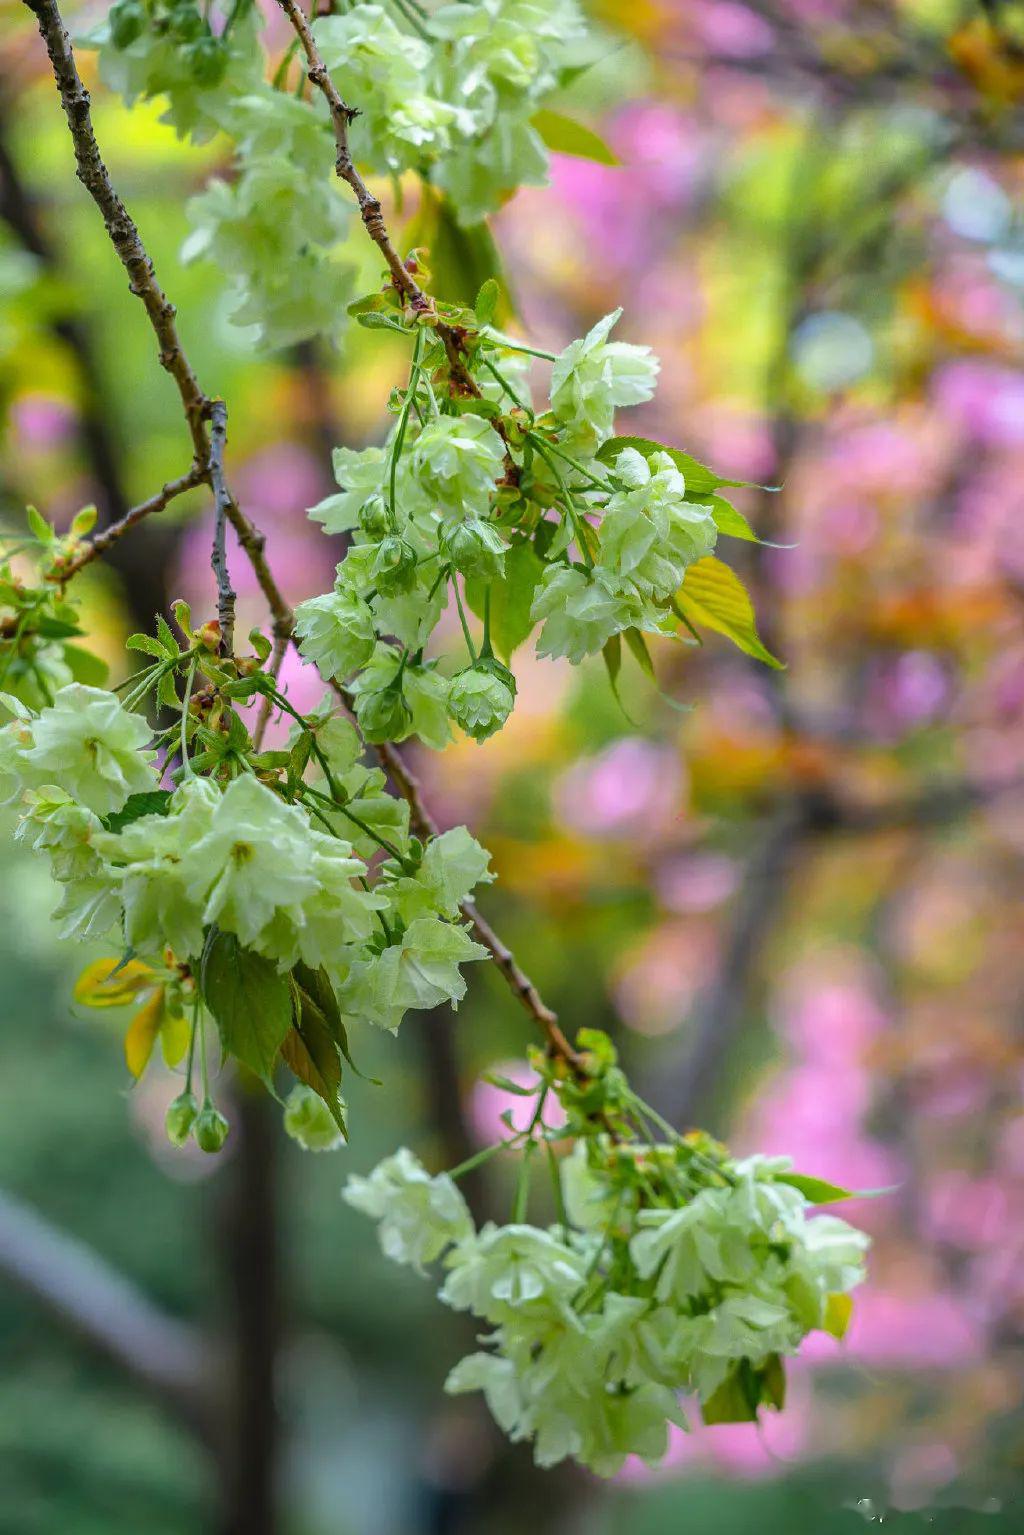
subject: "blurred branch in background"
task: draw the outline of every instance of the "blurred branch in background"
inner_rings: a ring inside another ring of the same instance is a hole
[[[208,1391],[210,1354],[195,1327],[162,1313],[133,1283],[85,1244],[59,1229],[9,1194],[0,1192],[0,1273],[46,1311],[53,1321],[117,1366],[164,1409],[176,1413],[197,1433],[205,1432],[208,1421]]]

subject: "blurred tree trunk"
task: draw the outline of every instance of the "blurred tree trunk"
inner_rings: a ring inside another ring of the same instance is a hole
[[[218,1525],[220,1535],[274,1535],[278,1529],[280,1420],[276,1385],[283,1316],[277,1202],[279,1121],[268,1096],[239,1084],[229,1114],[235,1146],[214,1211],[224,1279],[222,1328],[227,1346],[220,1418],[221,1510]]]

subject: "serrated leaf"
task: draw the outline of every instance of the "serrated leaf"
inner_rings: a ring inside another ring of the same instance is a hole
[[[109,667],[105,661],[82,647],[66,643],[63,652],[65,661],[69,668],[75,681],[86,685],[100,687],[105,686],[109,676]]]
[[[176,647],[169,655],[166,646],[153,636],[143,633],[136,633],[129,636],[125,642],[126,649],[146,654],[158,660],[166,660],[177,653]]]
[[[159,986],[135,1013],[127,1029],[124,1040],[125,1061],[131,1076],[137,1081],[143,1074],[150,1059],[163,1019],[165,1000],[164,988]]]
[[[169,657],[174,657],[180,654],[180,648],[170,627],[163,615],[157,614],[156,619],[157,638],[163,643]]]
[[[592,129],[574,119],[555,111],[544,108],[535,113],[531,119],[531,125],[549,149],[578,158],[582,158],[607,166],[618,166],[622,163],[614,150]]]
[[[104,818],[103,825],[110,832],[118,833],[135,820],[148,815],[166,815],[171,797],[171,791],[158,789],[132,794],[120,810]]]
[[[495,277],[489,277],[481,286],[477,294],[474,309],[477,322],[482,328],[491,325],[494,321],[500,297],[500,287]]]
[[[373,311],[359,312],[355,317],[358,324],[368,329],[389,329],[404,335],[411,335],[412,331],[398,319],[384,313]]]
[[[493,648],[504,662],[508,662],[516,649],[528,638],[534,626],[530,616],[535,590],[545,567],[528,539],[511,543],[505,555],[505,576],[490,581],[466,580],[467,600],[473,612],[482,620],[486,593],[490,588],[490,632]]]
[[[726,636],[745,653],[775,669],[784,669],[782,664],[762,643],[757,631],[755,614],[749,594],[737,574],[714,556],[707,556],[689,567],[675,600],[680,614],[687,622],[709,628]]]
[[[727,536],[735,537],[745,541],[760,542],[757,535],[750,525],[746,517],[725,498],[717,494],[710,497],[709,502],[715,524],[719,532]]]
[[[177,710],[181,708],[181,700],[178,693],[173,672],[167,670],[160,678],[157,690],[157,697],[159,704],[170,709]]]
[[[242,947],[235,935],[216,930],[206,944],[201,965],[201,986],[204,999],[218,1026],[224,1049],[268,1084],[283,1042],[292,1024],[292,998],[289,977],[278,972],[273,962]]]

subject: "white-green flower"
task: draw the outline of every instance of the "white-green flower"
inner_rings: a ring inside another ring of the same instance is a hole
[[[666,599],[675,595],[689,565],[711,553],[718,535],[710,506],[686,502],[684,477],[667,453],[656,453],[648,460],[634,449],[626,449],[616,458],[615,473],[629,487],[609,497],[600,528],[600,550],[596,565],[620,585],[627,582],[645,598]]]
[[[559,1237],[525,1224],[498,1226],[489,1223],[476,1235],[458,1244],[446,1259],[448,1272],[440,1298],[456,1310],[467,1310],[492,1323],[501,1323],[525,1311],[557,1311],[569,1303],[583,1283],[587,1265],[585,1256],[566,1245]]]
[[[78,801],[102,817],[121,809],[131,794],[154,789],[158,778],[152,764],[156,752],[147,749],[153,730],[142,716],[126,711],[113,693],[74,682],[57,693],[53,705],[44,709],[31,726],[33,745],[23,756],[36,782],[46,781],[58,784]]]
[[[298,1082],[291,1090],[285,1101],[283,1123],[286,1133],[306,1150],[316,1152],[333,1150],[345,1144],[345,1138],[325,1102],[313,1089]]]
[[[309,510],[308,517],[322,524],[325,532],[331,534],[349,531],[359,525],[359,515],[364,506],[374,498],[381,498],[387,467],[385,452],[379,447],[370,447],[361,451],[340,447],[334,449],[332,457],[334,472],[340,491],[327,497]]]
[[[298,907],[317,892],[317,881],[310,862],[310,827],[304,812],[283,802],[274,792],[249,774],[235,779],[220,797],[207,832],[185,849],[182,861],[184,879],[189,898],[202,903],[203,924],[217,923],[222,929],[235,933],[243,944],[253,944],[279,907]]]
[[[431,1177],[414,1154],[404,1147],[380,1163],[368,1177],[350,1176],[342,1194],[346,1202],[379,1222],[379,1238],[383,1253],[397,1263],[410,1265],[419,1270],[437,1258],[451,1244],[469,1238],[474,1230],[472,1218],[463,1196],[447,1173]]]
[[[570,344],[560,355],[552,367],[550,397],[552,411],[565,430],[565,442],[572,452],[588,455],[593,453],[613,434],[615,409],[640,404],[653,396],[660,364],[649,348],[607,340],[623,310],[617,309],[597,323],[585,337]]]
[[[448,1001],[454,1008],[465,995],[467,984],[459,969],[462,964],[487,957],[487,949],[473,941],[461,926],[427,914],[410,922],[401,939],[385,948],[380,954],[354,963],[342,988],[341,999],[345,1010],[391,1031],[396,1031],[406,1010],[438,1007]]]
[[[159,956],[166,945],[183,959],[200,955],[204,939],[204,911],[202,898],[189,890],[186,850],[210,829],[222,795],[209,779],[189,778],[174,792],[167,816],[149,815],[129,823],[120,834],[106,833],[96,837],[96,845],[118,881],[124,912],[125,938],[129,946],[140,955]]]
[[[370,660],[376,645],[373,617],[369,604],[347,593],[332,592],[308,599],[298,604],[295,610],[295,626],[301,654],[315,665],[326,682],[334,678],[345,678]]]
[[[486,516],[496,482],[503,472],[504,450],[501,439],[485,418],[470,413],[454,416],[441,416],[427,422],[413,444],[410,456],[411,469],[422,493],[432,501],[439,512],[467,518]]]
[[[575,665],[589,655],[598,653],[610,637],[637,622],[637,604],[621,594],[606,572],[561,565],[548,565],[534,595],[531,616],[534,621],[544,621],[537,643],[537,654],[542,657],[566,657]]]

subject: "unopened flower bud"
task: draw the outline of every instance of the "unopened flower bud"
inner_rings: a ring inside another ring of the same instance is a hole
[[[416,552],[407,541],[396,534],[388,534],[380,544],[371,571],[371,575],[379,591],[385,595],[397,594],[409,590],[415,582]]]
[[[441,548],[457,571],[468,577],[491,579],[503,575],[505,546],[496,528],[482,519],[475,518],[442,527],[440,538]]]
[[[387,509],[383,499],[380,495],[375,495],[365,502],[359,511],[358,518],[361,529],[372,538],[383,538],[387,532],[389,524]]]
[[[408,732],[411,721],[411,713],[399,688],[391,687],[363,695],[357,700],[356,710],[359,726],[367,742],[372,744],[403,739]]]
[[[202,1151],[209,1153],[218,1153],[222,1148],[230,1131],[227,1119],[208,1101],[203,1107],[195,1120],[193,1128],[194,1139]]]
[[[482,661],[460,673],[452,680],[448,697],[448,709],[451,716],[464,731],[478,741],[487,739],[503,726],[514,706],[515,692],[514,679],[509,671],[494,661]]]
[[[181,1147],[187,1141],[198,1116],[199,1110],[197,1101],[193,1093],[186,1091],[173,1100],[168,1107],[165,1118],[165,1127],[167,1136],[172,1145]]]

